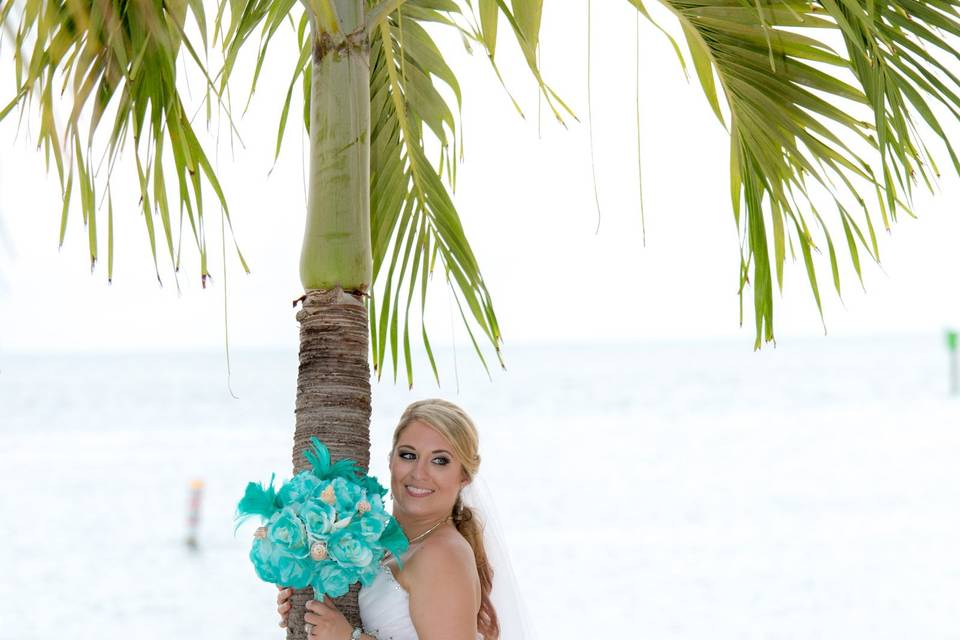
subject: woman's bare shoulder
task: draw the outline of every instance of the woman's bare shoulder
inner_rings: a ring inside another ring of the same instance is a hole
[[[433,577],[440,575],[447,575],[453,578],[469,578],[473,580],[478,579],[474,552],[468,541],[455,529],[451,528],[437,532],[424,542],[421,547],[410,559],[403,571],[412,578],[422,575]]]
[[[460,611],[475,622],[476,613],[480,606],[481,586],[474,553],[468,541],[456,529],[430,537],[410,558],[403,571],[403,585],[411,596],[410,605],[415,624],[422,620],[421,615],[428,615],[429,610],[438,608],[447,612]]]
[[[459,532],[453,531],[430,537],[412,556],[405,571],[408,575],[410,601],[409,605],[411,618],[420,638],[474,638],[476,634],[477,617],[481,602],[481,587],[472,548]]]

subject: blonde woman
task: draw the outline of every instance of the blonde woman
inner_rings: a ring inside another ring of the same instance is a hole
[[[393,513],[411,544],[402,558],[402,570],[396,558],[386,558],[376,581],[360,590],[359,605],[363,628],[353,628],[329,600],[308,602],[305,618],[309,640],[501,640],[501,622],[491,597],[494,581],[493,565],[488,560],[482,523],[464,495],[480,468],[478,432],[464,410],[446,400],[432,399],[412,403],[405,411],[395,429],[389,463]],[[282,589],[278,598],[281,625],[285,625],[291,589]],[[521,633],[513,633],[502,640],[521,638]]]

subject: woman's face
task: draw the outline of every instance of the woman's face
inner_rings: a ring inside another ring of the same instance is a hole
[[[466,480],[462,465],[454,456],[450,442],[436,430],[421,421],[414,421],[402,430],[390,458],[391,484],[395,513],[403,513],[412,517],[438,519],[450,514],[462,485]]]

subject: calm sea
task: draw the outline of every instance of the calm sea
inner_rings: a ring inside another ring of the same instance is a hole
[[[960,399],[948,395],[948,361],[941,335],[902,338],[793,340],[756,354],[743,342],[507,349],[508,371],[486,376],[468,349],[440,351],[442,387],[423,369],[412,392],[391,381],[374,385],[373,471],[385,477],[388,439],[403,406],[417,398],[440,395],[461,403],[474,417],[482,431],[483,474],[495,492],[528,608],[541,639],[629,637],[653,639],[960,639]],[[224,638],[239,640],[283,637],[275,622],[274,587],[258,582],[247,559],[252,524],[233,534],[232,513],[247,481],[289,475],[296,369],[295,352],[233,352],[229,391],[223,354],[0,355],[0,636],[2,640]],[[204,482],[198,552],[185,546],[190,482]]]

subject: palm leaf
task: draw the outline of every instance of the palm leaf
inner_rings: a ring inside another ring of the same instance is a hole
[[[960,163],[949,138],[935,114],[934,106],[960,118],[960,81],[941,61],[959,54],[940,34],[960,35],[958,2],[826,0],[815,2],[792,0],[722,0],[688,1],[661,0],[680,22],[703,91],[718,117],[728,125],[731,139],[731,195],[735,219],[745,233],[741,259],[741,297],[748,282],[753,286],[757,346],[774,339],[772,261],[781,288],[786,239],[799,244],[817,307],[822,311],[814,257],[819,250],[806,218],[813,214],[826,244],[834,287],[841,292],[838,259],[828,226],[814,205],[825,197],[835,205],[855,272],[862,281],[859,247],[876,260],[879,255],[865,193],[875,196],[886,228],[900,209],[908,211],[913,187],[921,179],[929,188],[936,179],[936,167],[917,126],[921,121],[942,145],[959,173]],[[840,35],[846,50],[836,52],[827,42],[826,30]],[[861,209],[871,241],[867,242],[850,210]],[[645,11],[640,0],[629,0],[638,10]]]
[[[184,30],[188,15],[194,19],[205,45],[206,18],[200,0],[180,1],[81,0],[64,3],[52,0],[3,0],[0,13],[4,25],[15,21],[14,53],[17,75],[17,96],[0,114],[2,118],[18,106],[24,110],[35,104],[39,109],[40,124],[38,143],[53,160],[63,191],[60,242],[64,241],[73,193],[78,193],[81,213],[86,227],[92,268],[98,257],[97,213],[105,200],[108,204],[108,258],[112,257],[112,201],[109,181],[124,145],[130,142],[141,190],[143,212],[152,254],[156,263],[158,241],[153,218],[159,216],[167,250],[175,272],[177,268],[166,188],[169,168],[162,160],[168,151],[172,157],[181,215],[186,212],[200,256],[201,283],[209,276],[203,228],[205,211],[202,195],[205,185],[211,188],[229,220],[229,212],[217,177],[199,142],[177,87],[177,60],[181,53],[191,59],[208,79],[200,54]],[[92,155],[100,123],[108,113],[116,114],[105,138],[107,171],[105,176],[96,170]],[[69,116],[62,125],[57,121],[53,97],[70,88]],[[112,265],[108,265],[108,278],[112,276]]]
[[[478,3],[479,19],[469,1],[465,7],[449,0],[411,0],[390,3],[398,8],[390,12],[370,12],[377,28],[371,31],[371,230],[374,266],[374,293],[369,302],[374,366],[379,377],[389,362],[396,380],[402,361],[408,383],[412,384],[411,309],[419,304],[422,341],[435,376],[438,372],[422,314],[427,303],[428,281],[438,263],[481,363],[487,366],[478,335],[494,348],[501,366],[500,330],[492,300],[465,232],[452,196],[458,161],[458,123],[461,104],[460,84],[424,25],[435,24],[458,30],[465,40],[483,46],[493,64],[498,32],[498,17],[505,16],[530,68],[559,119],[567,109],[543,82],[535,61],[542,5],[539,0],[514,0],[509,6],[503,1]]]
[[[402,348],[407,380],[412,383],[410,340],[410,309],[417,295],[416,285],[428,275],[434,250],[451,282],[470,303],[470,322],[475,323],[499,353],[500,334],[490,297],[447,187],[456,163],[456,124],[453,107],[447,103],[435,85],[435,80],[443,82],[455,97],[459,111],[459,86],[428,33],[415,19],[398,14],[381,22],[371,48],[371,232],[373,243],[375,294],[370,300],[371,316],[379,316],[379,324],[372,324],[375,370],[381,375],[388,352],[392,358],[395,379],[399,368],[398,339],[402,328]],[[424,139],[427,130],[440,143],[441,155],[434,163],[428,159]],[[385,282],[376,287],[389,253]],[[421,285],[420,297],[421,313],[426,303],[426,289]],[[429,337],[423,339],[430,358]],[[432,10],[419,7],[427,15]]]

